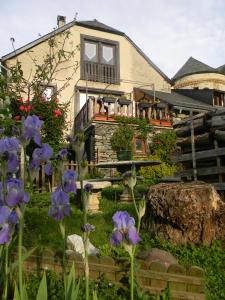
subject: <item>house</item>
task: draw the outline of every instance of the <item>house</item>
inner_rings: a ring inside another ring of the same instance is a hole
[[[225,107],[225,65],[215,68],[209,66],[197,60],[192,57],[190,57],[187,61],[178,71],[173,78],[173,87],[174,91],[183,95],[189,97],[196,99],[201,102],[214,107],[217,108]]]
[[[47,101],[51,100],[51,96],[55,89],[60,90],[60,100],[70,103],[67,132],[76,131],[84,128],[87,138],[88,159],[102,161],[115,160],[116,157],[110,146],[110,138],[118,125],[113,118],[117,115],[129,117],[146,118],[154,126],[160,130],[164,128],[172,128],[172,118],[185,118],[190,111],[197,113],[212,110],[211,104],[200,101],[171,89],[173,83],[143,52],[126,34],[96,20],[86,21],[73,21],[67,24],[64,16],[57,16],[57,29],[2,57],[1,62],[3,66],[8,68],[14,65],[18,60],[21,64],[25,77],[33,76],[33,71],[36,62],[41,63],[45,54],[49,48],[49,40],[53,37],[60,42],[63,38],[61,33],[70,32],[65,44],[65,50],[70,50],[72,46],[79,45],[79,51],[77,51],[73,60],[77,61],[79,67],[75,73],[69,74],[68,66],[70,62],[66,62],[57,75],[57,79],[47,85],[44,81],[45,88],[43,95]],[[63,87],[62,79],[70,77],[67,85]],[[145,155],[144,147],[141,147],[139,155]],[[179,82],[175,81],[175,89]],[[180,76],[175,78],[182,80]]]

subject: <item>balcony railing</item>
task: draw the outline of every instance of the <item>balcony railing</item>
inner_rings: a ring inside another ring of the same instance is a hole
[[[134,117],[142,119],[144,118],[148,120],[151,125],[155,126],[172,127],[172,119],[170,115],[165,115],[163,111],[155,110],[150,107],[144,110],[139,108],[138,104],[128,100],[126,105],[121,105],[119,101],[105,103],[93,97],[90,97],[82,108],[77,115],[75,119],[75,129],[78,130],[85,127],[90,121],[96,121],[109,122],[115,121],[115,116]]]
[[[82,63],[82,79],[91,81],[107,83],[111,83],[118,84],[119,82],[119,77],[118,68],[116,65],[112,65],[96,63],[92,62],[84,61]]]

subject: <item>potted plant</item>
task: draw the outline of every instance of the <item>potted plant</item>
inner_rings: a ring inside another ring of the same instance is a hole
[[[117,152],[117,156],[118,160],[131,160],[133,151],[133,143],[134,129],[130,126],[127,124],[122,124],[116,129],[111,138],[111,145],[113,150]]]

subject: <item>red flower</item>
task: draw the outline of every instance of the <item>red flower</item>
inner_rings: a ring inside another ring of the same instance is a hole
[[[19,110],[24,111],[25,109],[25,108],[22,104],[19,108]]]
[[[23,98],[22,97],[17,100],[19,102],[23,102]]]
[[[56,117],[58,117],[62,115],[62,113],[59,109],[55,109],[57,110],[54,110],[54,113]]]
[[[26,108],[25,106],[25,111],[27,112],[31,110],[31,106],[29,104]]]
[[[18,115],[13,118],[17,121],[19,121],[21,117]]]
[[[58,103],[59,103],[59,99],[56,99],[55,102]]]

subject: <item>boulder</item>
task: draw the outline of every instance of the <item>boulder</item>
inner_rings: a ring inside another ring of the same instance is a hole
[[[74,235],[69,235],[67,238],[67,255],[71,256],[73,253],[82,255],[83,258],[84,256],[84,245],[82,237],[76,234],[72,234]],[[88,251],[88,255],[98,255],[99,253],[99,249],[95,248],[93,244],[89,242]]]
[[[143,227],[151,232],[171,241],[178,244],[182,244],[191,243],[195,244],[202,243],[209,245],[215,239],[225,240],[225,204],[221,199],[219,195],[213,186],[204,182],[196,181],[198,182],[178,183],[161,183],[150,187],[147,196],[147,203],[146,212],[143,221]]]
[[[138,252],[137,258],[138,258],[145,261],[144,262],[146,266],[150,266],[152,263],[153,262],[159,262],[165,266],[167,270],[167,268],[171,265],[174,264],[178,264],[178,262],[176,258],[169,252],[156,248],[152,248],[151,250],[139,253]]]

